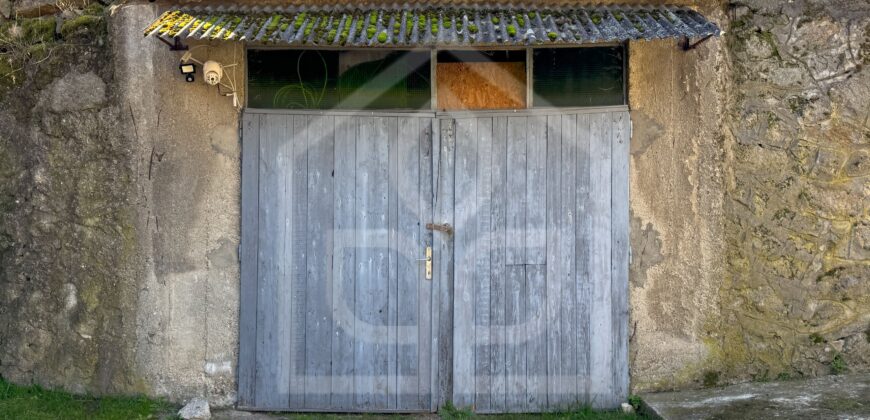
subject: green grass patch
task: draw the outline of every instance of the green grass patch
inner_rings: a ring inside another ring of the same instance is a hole
[[[84,419],[107,420],[150,419],[173,418],[178,408],[166,402],[154,400],[143,397],[110,397],[100,398],[84,395],[75,395],[59,391],[46,390],[36,385],[30,386],[13,385],[0,377],[0,419],[18,419],[41,420],[67,419],[71,420]]]

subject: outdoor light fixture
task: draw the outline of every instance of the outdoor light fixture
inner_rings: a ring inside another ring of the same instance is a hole
[[[235,72],[232,77],[228,77],[226,82],[222,79],[227,75],[226,68],[234,69],[237,65],[236,63],[226,65],[214,60],[200,61],[193,57],[193,50],[200,47],[205,47],[201,45],[192,48],[185,53],[181,58],[179,65],[180,72],[188,83],[194,82],[198,64],[202,68],[203,80],[208,86],[218,87],[218,93],[222,96],[231,97],[233,101],[233,106],[237,108],[241,107],[234,81]]]
[[[185,75],[185,79],[189,84],[195,81],[196,64],[192,63],[181,63],[179,66],[182,75]]]

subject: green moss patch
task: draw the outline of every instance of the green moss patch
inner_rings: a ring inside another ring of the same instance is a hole
[[[44,17],[46,18],[23,19],[19,21],[24,39],[29,42],[49,42],[54,40],[55,36],[56,23],[54,17]]]
[[[103,20],[102,16],[87,15],[84,15],[64,21],[61,27],[61,35],[65,38],[71,37],[77,34],[85,33],[102,32],[103,28]]]
[[[100,398],[84,395],[75,395],[58,391],[45,390],[38,386],[18,386],[0,379],[0,417],[14,419],[95,419],[99,420],[163,418],[171,417],[178,408],[164,401],[153,400],[142,397],[114,397]]]

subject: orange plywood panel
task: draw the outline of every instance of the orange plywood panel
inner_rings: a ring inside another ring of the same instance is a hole
[[[460,62],[458,63],[439,63],[436,70],[437,80],[437,108],[443,110],[504,109],[526,108],[526,95],[527,91],[525,63],[521,62]]]

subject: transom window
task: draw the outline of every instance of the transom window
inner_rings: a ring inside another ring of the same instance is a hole
[[[433,54],[427,50],[387,50],[381,49],[325,50],[307,49],[263,50],[253,49],[248,51],[248,106],[253,108],[294,109],[399,110],[473,110],[622,105],[626,103],[624,46],[611,46],[571,48],[540,48],[521,50],[445,50]]]

